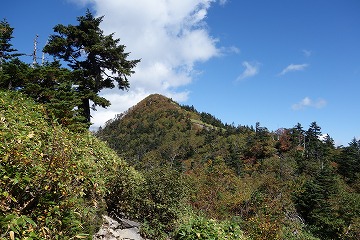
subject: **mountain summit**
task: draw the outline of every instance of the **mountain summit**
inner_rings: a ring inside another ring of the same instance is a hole
[[[224,132],[226,126],[213,116],[207,113],[200,113],[191,106],[182,106],[171,99],[158,94],[152,94],[147,97],[125,112],[116,116],[116,118],[107,122],[104,127],[97,132],[97,136],[104,140],[122,156],[133,163],[141,161],[148,156],[153,155],[154,151],[161,155],[158,159],[168,160],[172,162],[177,159],[182,162],[193,154],[193,149],[200,147],[204,142],[205,131],[208,134],[218,132]]]

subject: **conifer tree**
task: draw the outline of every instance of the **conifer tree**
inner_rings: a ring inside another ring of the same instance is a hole
[[[303,129],[302,125],[299,123],[292,128],[292,139],[294,147],[296,147],[300,149],[301,147],[305,147],[304,140],[304,135],[305,131]]]
[[[88,123],[84,121],[84,117],[78,111],[77,107],[80,103],[80,100],[74,87],[74,83],[71,77],[72,75],[71,70],[62,67],[58,61],[46,62],[45,64],[31,68],[27,71],[26,78],[23,85],[20,90],[22,92],[34,99],[37,102],[45,105],[51,117],[55,117],[59,123],[75,131],[81,131],[89,127]]]
[[[5,62],[1,65],[0,74],[0,89],[13,90],[19,89],[23,86],[26,81],[28,71],[30,70],[30,66],[27,64],[23,62],[18,58],[14,58],[7,62]]]
[[[22,55],[14,52],[17,52],[17,50],[13,48],[11,43],[10,42],[13,37],[13,32],[14,28],[12,28],[5,18],[0,23],[0,68],[3,63],[4,63],[16,57]]]
[[[17,87],[23,79],[23,73],[27,67],[27,65],[20,61],[17,57],[24,54],[17,53],[17,50],[12,46],[11,41],[13,37],[13,32],[14,28],[12,28],[5,18],[0,23],[0,89],[8,89],[10,90]]]
[[[124,53],[125,45],[119,45],[120,39],[114,39],[113,34],[105,35],[100,27],[103,17],[95,18],[88,9],[85,16],[77,17],[78,25],[71,25],[65,26],[61,24],[55,26],[54,30],[57,34],[51,35],[49,42],[44,49],[45,52],[57,58],[67,62],[69,67],[73,70],[73,78],[82,104],[78,106],[87,122],[90,122],[90,99],[93,103],[92,107],[95,111],[95,106],[108,107],[110,104],[109,100],[99,96],[99,92],[105,88],[113,88],[117,85],[118,89],[125,90],[129,88],[128,78],[134,71],[132,70],[140,60],[127,60],[129,53]]]
[[[295,203],[298,211],[305,220],[311,230],[322,239],[338,239],[339,232],[338,221],[340,221],[340,216],[338,216],[331,200],[339,191],[339,185],[337,184],[335,172],[333,170],[328,164],[318,172],[317,172],[313,178],[308,178],[304,186],[304,191],[299,195],[295,197]]]
[[[337,162],[338,162],[339,166],[338,165],[338,170],[341,175],[344,176],[346,181],[350,183],[354,183],[360,176],[360,141],[356,140],[356,138],[354,138],[349,144],[349,146],[345,147],[341,153]]]
[[[322,149],[322,143],[320,140],[321,132],[321,128],[316,122],[312,122],[309,128],[306,132],[305,143],[306,148],[305,151],[307,160],[314,163],[315,165],[316,161],[320,166],[322,163],[322,156],[323,158]]]

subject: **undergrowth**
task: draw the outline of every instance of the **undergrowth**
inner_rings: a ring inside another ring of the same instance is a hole
[[[46,116],[46,109],[16,92],[0,92],[0,154],[1,158],[0,171],[0,239],[60,239],[91,238],[92,234],[97,230],[102,222],[101,216],[106,210],[105,196],[111,195],[113,183],[120,180],[136,182],[138,178],[137,172],[128,166],[111,150],[102,142],[98,140],[89,133],[73,133],[57,124],[50,116]],[[120,171],[123,179],[116,179]],[[123,198],[132,198],[125,193]]]

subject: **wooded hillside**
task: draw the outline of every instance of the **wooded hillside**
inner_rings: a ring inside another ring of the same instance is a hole
[[[223,123],[210,114],[198,112],[193,106],[182,106],[163,96],[154,94],[148,97],[126,112],[107,122],[105,126],[96,133],[99,138],[105,141],[122,157],[141,172],[148,173],[155,169],[176,170],[187,183],[186,194],[187,203],[193,210],[213,219],[236,221],[252,239],[309,239],[313,238],[326,239],[359,239],[359,216],[360,203],[359,184],[360,142],[354,139],[348,147],[335,147],[330,135],[322,139],[321,127],[314,122],[305,130],[299,123],[290,129],[279,129],[272,133],[258,123],[254,126],[232,126]]]

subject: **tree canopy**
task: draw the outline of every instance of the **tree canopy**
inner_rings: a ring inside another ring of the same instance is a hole
[[[125,45],[119,45],[120,39],[114,39],[114,34],[104,35],[103,31],[100,27],[103,17],[95,18],[92,13],[88,10],[85,16],[81,16],[77,18],[78,26],[69,25],[65,26],[61,24],[55,26],[54,30],[57,34],[51,35],[48,44],[45,46],[44,51],[58,59],[65,61],[73,71],[72,77],[81,101],[81,103],[78,107],[82,110],[87,122],[90,122],[90,99],[93,103],[92,108],[95,109],[95,106],[108,107],[110,104],[109,100],[99,96],[99,92],[105,88],[113,88],[117,85],[119,89],[125,90],[129,88],[128,77],[134,73],[133,69],[140,60],[127,60],[129,53],[124,53]]]
[[[16,49],[12,47],[11,40],[13,37],[13,32],[14,28],[12,28],[6,19],[3,19],[0,23],[0,67],[5,62],[17,56],[22,55],[18,53],[16,53],[17,51]]]
[[[90,125],[91,120],[90,109],[96,110],[96,106],[106,107],[110,106],[111,102],[100,95],[100,91],[107,88],[111,89],[117,87],[122,90],[126,90],[130,88],[129,77],[134,73],[134,69],[140,60],[128,60],[129,53],[125,52],[125,45],[120,44],[120,39],[114,38],[114,33],[106,36],[100,27],[103,17],[95,17],[88,9],[86,14],[77,18],[78,25],[65,25],[59,24],[54,27],[55,34],[51,35],[48,42],[42,51],[54,57],[53,61],[40,64],[28,64],[19,59],[20,55],[11,43],[14,28],[5,20],[0,22],[0,89],[21,91],[40,103],[45,104],[51,115],[58,119],[58,122],[75,130],[87,129]],[[68,63],[64,68],[61,63]]]

